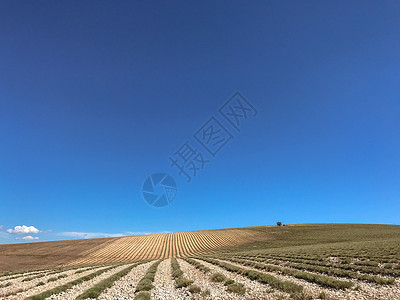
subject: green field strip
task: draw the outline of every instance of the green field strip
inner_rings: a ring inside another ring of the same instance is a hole
[[[22,288],[12,291],[2,296],[7,297],[12,296],[17,294],[20,293],[28,291],[33,288],[37,286],[38,285],[35,285],[24,289]],[[48,276],[49,276],[52,274],[58,274],[64,272],[71,271],[69,270],[79,269],[83,267],[69,267],[71,268],[68,268],[63,271],[58,270],[57,272],[49,273],[48,273],[45,275],[38,277],[38,278]],[[46,280],[47,284],[49,282],[56,281],[69,276],[69,275],[61,275],[55,278],[53,277]],[[80,271],[84,272],[89,271],[93,269],[97,269],[106,266],[99,265],[98,266],[87,268],[89,267],[84,267],[85,268],[82,270]],[[33,278],[32,280],[34,279],[38,279],[37,278]],[[31,280],[27,280],[30,281],[32,281]]]
[[[61,293],[77,285],[86,281],[88,281],[102,274],[103,273],[113,269],[117,267],[117,265],[110,267],[99,270],[85,276],[81,277],[77,279],[60,286],[54,288],[43,292],[37,295],[31,296],[32,297],[27,297],[26,300],[40,300],[45,299],[53,295]]]
[[[180,268],[180,266],[176,258],[174,256],[171,260],[172,272],[172,276],[174,279],[176,283],[178,288],[189,286],[193,283],[193,281],[188,279],[185,277],[183,272]]]
[[[281,261],[288,261],[296,263],[301,263],[320,266],[339,269],[357,271],[369,274],[377,274],[386,276],[390,276],[399,277],[400,275],[400,270],[395,269],[381,268],[375,266],[350,264],[338,263],[332,263],[324,261],[317,261],[312,259],[284,257],[270,256],[265,257],[270,259],[270,258]],[[252,257],[252,259],[261,259],[263,258],[257,257]]]
[[[266,262],[270,264],[279,265],[284,265],[292,268],[314,272],[326,274],[331,276],[344,277],[365,281],[382,285],[390,285],[395,283],[395,278],[385,278],[378,276],[360,273],[352,271],[334,268],[332,267],[326,267],[308,264],[294,263],[278,260],[268,259]]]
[[[232,262],[262,270],[269,272],[274,272],[279,273],[290,276],[307,281],[308,282],[317,284],[321,286],[330,288],[339,289],[346,289],[354,286],[354,283],[347,281],[340,280],[330,277],[323,275],[301,271],[296,270],[282,267],[273,265],[262,264],[252,261],[241,259],[230,258],[232,259],[226,259]]]
[[[235,282],[235,281],[230,278],[226,278],[224,275],[221,279],[217,280],[214,279],[217,277],[222,274],[214,273],[210,275],[210,280],[213,281],[223,282],[227,289],[227,291],[243,295],[246,291],[246,289],[243,284]],[[185,261],[193,266],[197,269],[205,274],[211,273],[211,269],[210,269],[203,264],[193,259],[189,258],[183,258],[181,259]]]
[[[366,266],[338,264],[325,262],[317,261],[310,259],[303,259],[286,257],[284,258],[278,258],[275,256],[270,256],[264,255],[266,256],[256,256],[258,257],[248,256],[248,257],[254,260],[261,261],[269,260],[281,263],[297,263],[310,265],[314,266],[318,266],[336,269],[355,271],[360,272],[371,275],[372,274],[376,275],[377,274],[384,276],[389,276],[400,277],[400,270],[371,267]],[[239,256],[233,256],[236,257],[246,257],[246,255],[241,255]]]
[[[246,277],[252,280],[255,280],[264,284],[266,284],[273,288],[289,294],[293,297],[299,297],[299,295],[303,295],[303,286],[287,281],[281,280],[271,275],[252,270],[247,269],[243,267],[239,267],[226,262],[222,262],[217,260],[204,257],[199,257],[199,259],[218,266],[230,272],[237,273]]]
[[[142,279],[139,281],[136,287],[136,292],[144,291],[148,291],[152,289],[156,271],[157,271],[158,266],[161,262],[163,260],[159,260],[152,264],[146,272]]]
[[[181,258],[185,261],[192,265],[197,269],[204,273],[210,273],[211,271],[210,269],[201,263],[193,259],[189,258]]]
[[[116,281],[129,274],[130,271],[136,267],[144,263],[149,262],[147,261],[141,261],[143,262],[135,263],[135,264],[124,269],[115,274],[114,274],[98,283],[77,297],[76,300],[79,300],[91,298],[97,299],[104,290],[111,287]]]

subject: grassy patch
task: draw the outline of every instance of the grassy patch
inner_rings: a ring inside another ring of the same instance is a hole
[[[201,288],[195,285],[191,285],[189,288],[189,292],[193,294],[199,293],[201,292]]]
[[[4,295],[4,297],[7,297],[18,294],[19,293],[24,292],[24,289],[21,288],[15,291],[11,292],[10,292]]]
[[[217,272],[210,275],[210,280],[213,282],[223,282],[226,287],[227,287],[227,291],[235,293],[242,295],[245,294],[246,290],[243,284],[236,283],[234,280],[228,278],[224,275],[220,273]],[[211,272],[211,269],[210,269],[197,261],[192,259],[189,261],[185,259],[185,260],[204,272],[206,273]],[[192,261],[193,263],[189,262]]]
[[[7,283],[0,284],[0,288],[2,288],[7,287],[12,285],[12,283],[11,282],[7,282]]]
[[[216,282],[225,282],[227,280],[226,276],[222,275],[224,274],[218,273],[213,273],[210,277],[211,281]]]
[[[180,277],[176,279],[177,288],[180,288],[190,286],[193,282],[193,281],[188,279],[183,276]]]
[[[67,275],[63,274],[55,277],[53,277],[48,279],[47,282],[53,282],[63,278],[69,277]]]
[[[117,266],[113,266],[113,267],[106,268],[101,270],[99,270],[90,274],[72,281],[65,284],[43,292],[37,295],[36,295],[26,298],[28,300],[42,300],[47,298],[53,295],[58,294],[67,290],[73,287],[74,286],[86,281],[88,281],[99,275],[112,269],[116,267]]]
[[[205,273],[208,273],[212,271],[207,267],[205,266],[201,263],[193,259],[189,258],[183,258],[184,260],[192,265],[201,271]]]
[[[318,298],[323,300],[327,299],[327,296],[325,292],[324,291],[320,292],[319,296],[318,297]]]
[[[286,255],[282,254],[278,255],[268,255],[261,255],[261,257],[252,258],[258,261],[262,261],[267,257],[269,258],[267,259],[275,262],[288,264],[291,263],[296,263],[305,264],[313,266],[318,266],[336,269],[340,272],[340,270],[345,270],[365,273],[369,274],[391,276],[400,277],[400,270],[393,270],[389,268],[381,268],[377,262],[364,261],[353,261],[349,258],[338,258],[338,262],[327,261],[323,258],[316,259],[316,257],[308,257],[300,255]]]
[[[259,281],[259,282],[270,285],[272,287],[292,295],[301,294],[303,290],[303,287],[297,284],[287,281],[281,280],[271,275],[262,273],[257,271],[240,268],[234,265],[225,262],[221,262],[213,259],[207,258],[200,258],[208,262],[219,266],[231,272],[238,273],[243,275],[253,280]]]
[[[262,283],[270,285],[272,287],[287,293],[291,294],[295,294],[301,292],[303,289],[303,287],[299,285],[293,283],[289,281],[286,281],[280,280],[273,276],[268,274],[261,273],[257,271],[251,270],[243,270],[242,274],[253,280],[256,280]]]
[[[231,284],[234,284],[235,282],[235,281],[231,279],[227,279],[224,283],[225,286],[227,286]]]
[[[99,297],[102,292],[106,289],[112,286],[114,282],[125,276],[135,267],[145,262],[140,262],[142,263],[137,263],[128,267],[113,275],[103,280],[92,287],[76,298],[76,300],[86,299],[91,298],[95,298]]]
[[[150,266],[143,278],[140,280],[136,287],[136,291],[138,292],[145,291],[150,291],[153,287],[154,278],[159,264],[160,264],[161,261],[158,261],[156,262]]]
[[[210,296],[211,293],[208,289],[202,292],[201,293],[200,295],[205,298],[206,297]]]
[[[31,281],[35,279],[37,279],[42,277],[45,276],[41,274],[39,275],[28,277],[23,279],[22,282],[26,282]]]
[[[172,272],[172,276],[173,276],[177,285],[177,288],[180,288],[190,286],[193,282],[193,281],[188,279],[183,276],[183,272],[181,270],[178,261],[177,262],[176,258],[172,258],[171,261]]]
[[[322,273],[333,276],[352,278],[382,285],[389,285],[394,284],[395,281],[394,278],[386,278],[374,275],[369,274],[365,274],[349,270],[339,269],[332,267],[328,267],[308,264],[302,263],[298,263],[286,262],[285,265],[289,266],[289,267],[302,270],[306,270],[315,272]],[[280,262],[275,262],[278,263]]]
[[[354,284],[348,281],[338,280],[334,278],[322,275],[307,272],[285,268],[279,266],[264,264],[262,264],[252,261],[241,259],[228,258],[228,260],[241,264],[270,272],[277,272],[297,278],[305,280],[312,283],[315,283],[322,286],[338,289],[344,289],[352,287]]]
[[[152,299],[150,297],[150,293],[148,292],[142,292],[138,293],[135,297],[134,300],[148,300]]]
[[[245,294],[246,290],[243,284],[236,283],[232,283],[227,286],[227,290],[230,292],[231,292],[242,295]]]

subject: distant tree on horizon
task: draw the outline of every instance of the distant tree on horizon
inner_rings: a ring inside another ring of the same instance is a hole
[[[275,223],[278,225],[276,226],[282,226],[282,223],[280,222]]]

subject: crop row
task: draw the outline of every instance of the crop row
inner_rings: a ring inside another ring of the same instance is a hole
[[[356,258],[352,257],[334,257],[337,259],[334,261],[330,260],[332,256],[326,257],[308,255],[280,254],[259,254],[257,255],[249,255],[255,257],[271,257],[280,259],[297,260],[301,262],[300,260],[317,261],[320,263],[324,263],[328,265],[344,265],[347,269],[349,264],[352,268],[354,265],[354,270],[359,271],[364,271],[361,269],[355,269],[359,266],[366,267],[370,267],[372,268],[366,272],[378,272],[383,268],[383,273],[381,274],[387,275],[400,276],[400,265],[398,264],[389,263],[383,264],[382,262],[373,260],[360,260]],[[397,270],[391,274],[386,272],[385,268],[389,271],[393,269]],[[375,271],[373,268],[377,268]]]
[[[352,282],[340,280],[330,277],[313,273],[306,272],[288,268],[286,268],[274,265],[261,264],[256,262],[242,259],[231,258],[227,260],[247,266],[270,272],[277,272],[282,274],[287,275],[313,283],[326,287],[338,289],[344,289],[352,287],[354,285]]]
[[[70,267],[51,269],[54,271],[45,273],[39,276],[27,277],[23,278],[20,282],[12,282],[10,281],[0,285],[2,287],[7,287],[13,285],[18,285],[15,289],[2,295],[5,297],[13,296],[19,293],[25,292],[31,289],[36,286],[45,285],[47,281],[47,283],[57,281],[63,278],[69,277],[64,273],[75,269],[79,269],[74,273],[85,272],[89,271],[93,269],[98,269],[102,267],[106,267],[108,265],[98,265],[100,266],[90,267],[90,268],[86,266],[82,267]],[[43,278],[43,280],[32,285],[28,285],[27,283],[35,279],[40,279],[38,278]],[[50,277],[49,276],[53,275],[56,274],[56,276]],[[115,265],[113,264],[109,264],[108,266]],[[20,288],[17,288],[19,284]],[[21,286],[22,283],[22,288]]]
[[[125,237],[119,238],[102,248],[90,253],[85,257],[74,261],[70,263],[71,265],[82,264],[92,264],[104,262],[125,262],[148,259],[161,259],[175,257],[181,257],[193,255],[197,253],[205,253],[223,247],[237,244],[252,238],[250,233],[247,237],[243,230],[238,230],[224,231],[220,231],[208,231],[188,232],[157,234],[139,236]]]
[[[110,267],[99,270],[77,279],[69,282],[65,284],[43,292],[42,293],[26,298],[29,300],[42,300],[47,298],[53,295],[61,293],[73,287],[86,281],[88,281],[102,274],[103,273],[113,269],[117,267],[116,265],[111,267]]]
[[[271,256],[259,256],[255,257],[251,256],[242,256],[244,255],[236,257],[250,259],[263,262],[279,263],[279,264],[283,263],[285,264],[296,263],[308,265],[313,266],[323,267],[340,270],[349,271],[361,272],[369,275],[372,274],[376,275],[393,276],[400,277],[400,270],[384,269],[384,268],[354,265],[339,264],[316,261],[310,259],[298,258],[290,258],[288,257],[282,258]],[[383,282],[385,281],[378,280],[376,283]],[[391,284],[392,280],[389,280],[388,284]]]
[[[338,269],[354,271],[369,274],[381,275],[388,276],[393,276],[397,277],[400,276],[400,270],[385,268],[366,266],[349,264],[329,262],[322,261],[305,258],[293,258],[289,256],[260,255],[254,256],[243,255],[239,255],[238,258],[247,258],[259,261],[267,261],[280,262],[284,263],[287,262],[305,264]]]
[[[193,283],[193,280],[190,280],[183,276],[183,274],[182,270],[181,270],[178,262],[175,257],[171,259],[171,261],[172,275],[176,283],[178,288],[189,286]]]
[[[65,267],[50,269],[46,269],[39,271],[35,271],[31,272],[27,271],[16,273],[17,275],[0,279],[0,282],[9,281],[2,284],[0,284],[0,288],[12,285],[12,283],[8,280],[14,280],[20,278],[22,278],[21,282],[27,282],[31,281],[35,279],[42,278],[46,276],[63,273],[72,270],[77,270],[76,273],[79,273],[98,268],[103,266],[107,266],[104,263],[103,265],[87,266],[75,266]],[[49,281],[54,281],[54,277]],[[109,264],[107,265],[111,265],[113,264]]]
[[[305,299],[306,296],[303,292],[303,286],[285,280],[281,280],[271,275],[256,271],[247,269],[233,265],[229,263],[206,257],[200,257],[199,259],[203,260],[210,263],[221,267],[231,272],[237,273],[247,277],[251,279],[251,280],[255,280],[268,285],[276,289],[287,293],[291,295],[295,299]]]
[[[64,267],[60,268],[50,269],[45,270],[42,274],[33,276],[23,277],[25,273],[17,277],[18,280],[22,275],[22,280],[18,282],[14,282],[10,281],[0,284],[0,288],[8,287],[15,285],[17,286],[14,290],[6,292],[1,296],[8,297],[24,292],[28,291],[33,288],[37,286],[41,286],[47,283],[54,282],[59,280],[63,278],[66,278],[71,275],[64,274],[69,271],[78,270],[73,274],[78,274],[84,272],[88,272],[94,269],[100,269],[98,268],[118,266],[122,264],[100,264],[102,265],[90,266],[92,267],[86,266]],[[42,280],[33,284],[27,284],[36,279],[42,279]],[[31,275],[33,273],[27,273]],[[55,276],[50,277],[54,274]]]
[[[122,270],[116,273],[96,284],[92,287],[76,298],[76,300],[81,300],[90,298],[95,299],[100,296],[100,295],[105,289],[110,288],[113,284],[115,282],[121,278],[127,275],[131,270],[139,265],[144,263],[148,261],[141,261],[125,268]]]
[[[400,256],[400,250],[397,244],[388,245],[379,243],[371,244],[362,248],[360,245],[354,248],[349,248],[347,249],[339,246],[317,249],[307,249],[307,251],[291,251],[288,253],[283,254],[280,252],[275,253],[273,252],[268,252],[268,254],[282,256],[289,255],[294,257],[299,256],[305,257],[322,261],[326,260],[332,257],[338,258],[344,262],[357,261],[361,262],[366,261],[373,265],[384,263],[398,263]]]
[[[29,275],[29,276],[47,272],[51,269],[40,269],[39,270],[35,270],[11,271],[5,271],[0,273],[0,281],[5,280],[17,278],[23,276]]]
[[[154,287],[153,284],[158,266],[162,260],[158,260],[150,266],[143,277],[138,283],[136,287],[136,291],[135,292],[137,293],[134,299],[137,300],[150,299],[150,295],[148,291],[149,291]]]
[[[285,262],[279,260],[267,259],[266,261],[271,264],[280,265],[284,264],[284,265],[292,268],[326,274],[332,276],[352,278],[379,284],[382,285],[389,285],[395,282],[394,278],[385,278],[373,275],[365,274],[357,272],[329,267],[300,263]]]
[[[195,267],[199,270],[203,272],[203,273],[207,273],[211,272],[210,268],[207,267],[201,263],[191,258],[183,258],[183,260],[184,260]]]
[[[216,282],[223,282],[227,289],[227,291],[243,295],[246,291],[244,285],[236,282],[232,279],[228,278],[222,274],[220,273],[214,273],[210,275],[210,277],[211,281]],[[211,269],[196,260],[189,258],[184,258],[185,261],[192,265],[197,269],[201,271],[206,274],[211,273]]]

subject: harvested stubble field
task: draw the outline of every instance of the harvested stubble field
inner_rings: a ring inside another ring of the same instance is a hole
[[[266,226],[150,235],[116,238],[8,245],[0,245],[0,299],[222,299],[380,299],[385,300],[400,299],[400,226],[348,224],[302,224],[281,226]]]

